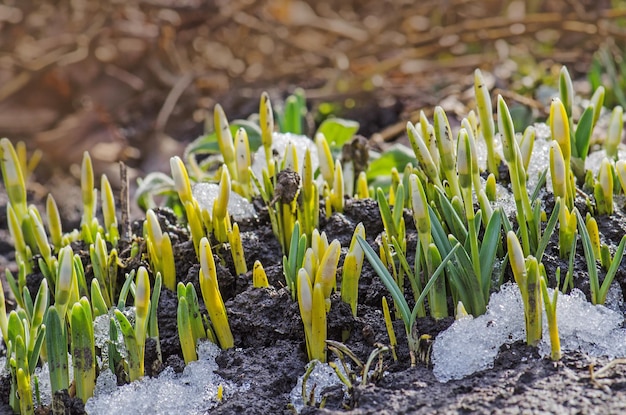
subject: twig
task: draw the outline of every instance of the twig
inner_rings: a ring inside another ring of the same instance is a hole
[[[626,364],[626,358],[619,358],[611,361],[600,369],[594,372],[594,366],[591,364],[589,368],[591,380],[594,381],[603,376],[612,368],[620,364]]]
[[[6,83],[0,87],[0,101],[2,101],[21,89],[29,82],[31,78],[31,74],[27,71],[22,71],[20,74],[10,80]]]
[[[142,91],[145,87],[145,82],[139,77],[115,65],[110,64],[105,66],[105,73],[110,76],[115,78],[126,84],[136,91]]]
[[[165,126],[178,100],[184,91],[194,79],[194,75],[191,73],[187,73],[179,78],[169,93],[161,109],[158,114],[155,124],[155,128],[156,132],[163,132]]]
[[[131,233],[130,219],[129,210],[129,185],[127,172],[127,168],[124,162],[120,161],[119,163],[120,167],[120,175],[121,185],[120,194],[121,212],[122,232],[122,236],[125,241],[130,241]]]
[[[396,137],[406,131],[407,123],[406,121],[400,121],[383,129],[383,130],[378,133],[384,142],[393,140]],[[410,122],[414,123],[419,121],[420,116],[419,112],[416,111],[410,115]]]
[[[545,105],[540,102],[536,100],[522,95],[513,91],[504,90],[497,88],[494,91],[494,95],[500,94],[505,98],[516,101],[524,105],[538,110],[545,114],[547,113]]]

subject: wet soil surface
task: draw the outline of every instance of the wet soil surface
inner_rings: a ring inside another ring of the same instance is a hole
[[[325,391],[327,398],[325,408],[306,407],[304,413],[402,414],[463,413],[489,414],[498,413],[622,413],[626,408],[626,366],[617,364],[601,378],[591,379],[590,367],[600,368],[610,363],[607,359],[593,358],[577,353],[565,354],[559,363],[540,358],[535,350],[521,342],[502,346],[493,368],[472,375],[464,379],[441,383],[436,380],[427,361],[421,361],[411,368],[403,325],[396,321],[395,328],[398,339],[398,361],[394,361],[389,353],[383,354],[382,367],[384,375],[356,388],[346,395],[336,390]],[[303,329],[297,305],[283,285],[280,247],[273,236],[266,216],[261,212],[260,219],[241,223],[242,237],[249,270],[256,259],[262,260],[272,287],[253,289],[250,274],[236,276],[227,248],[217,246],[215,252],[219,279],[236,347],[222,352],[217,359],[221,376],[239,386],[248,385],[246,392],[238,392],[210,412],[218,414],[258,414],[291,413],[289,394],[304,371],[307,362]],[[328,320],[328,338],[343,343],[363,361],[381,344],[389,344],[380,304],[387,291],[366,261],[360,282],[358,313],[353,317],[348,306],[334,293]],[[176,294],[163,288],[158,313],[163,363],[156,360],[155,344],[147,343],[146,366],[147,375],[156,376],[168,365],[181,372],[184,364],[176,327]],[[357,222],[364,222],[368,242],[374,246],[382,228],[378,207],[373,200],[353,200],[348,203],[344,214],[334,214],[331,218],[322,220],[320,227],[332,239],[339,239],[347,247]],[[181,281],[197,284],[199,266],[185,230],[172,227],[177,271]],[[419,333],[435,336],[453,322],[451,318],[437,321],[422,317],[417,323]],[[607,234],[623,235],[623,214],[618,211],[613,222],[604,221],[601,230],[607,241],[616,242]],[[546,262],[559,265],[558,253],[552,243],[546,251]],[[584,264],[577,264],[575,285],[588,293],[588,288],[582,285]],[[163,228],[174,225],[174,218],[166,211],[158,211]],[[66,401],[73,414],[81,413],[81,406],[75,401]],[[0,393],[1,411],[8,412],[7,393]],[[626,280],[623,265],[616,279],[624,287]],[[33,273],[29,278],[34,289],[41,276]],[[408,224],[407,239],[413,241],[415,230]],[[0,383],[0,389],[8,391],[8,377]],[[467,343],[470,348],[473,340],[468,337]],[[39,408],[39,413],[46,413],[45,408]],[[85,267],[89,278],[91,270]]]

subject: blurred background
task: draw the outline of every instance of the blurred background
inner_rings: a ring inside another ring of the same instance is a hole
[[[546,101],[554,89],[561,65],[568,65],[577,93],[586,97],[600,81],[608,88],[606,106],[623,103],[626,68],[622,58],[626,36],[626,9],[621,1],[600,0],[502,1],[454,0],[410,1],[254,0],[4,0],[0,6],[0,135],[26,142],[29,149],[41,149],[44,155],[36,177],[38,182],[52,188],[60,172],[77,171],[84,150],[89,150],[99,173],[106,172],[114,183],[119,178],[116,161],[124,160],[135,178],[157,170],[169,171],[168,157],[182,153],[186,145],[211,127],[213,107],[219,101],[230,119],[245,118],[257,111],[260,92],[268,91],[276,107],[298,86],[304,90],[314,121],[332,115],[359,120],[361,133],[379,148],[401,136],[407,122],[423,109],[430,113],[435,105],[442,105],[450,115],[467,113],[467,106],[473,106],[473,70],[481,68],[493,93],[500,93],[526,117],[545,118]]]

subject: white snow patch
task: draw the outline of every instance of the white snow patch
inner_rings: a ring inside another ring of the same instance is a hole
[[[202,414],[218,404],[217,395],[218,388],[221,384],[223,388],[223,400],[233,395],[238,389],[235,385],[225,380],[213,372],[218,368],[215,359],[220,352],[220,348],[207,340],[198,344],[198,361],[190,362],[181,374],[175,373],[171,367],[166,368],[157,378],[146,377],[142,379],[120,387],[116,387],[115,376],[108,370],[102,371],[98,378],[94,397],[88,400],[85,406],[86,412],[93,415],[102,415],[126,413],[151,415],[152,414]]]
[[[324,390],[331,387],[341,386],[346,394],[347,392],[347,386],[340,380],[335,371],[330,365],[314,360],[307,364],[305,372],[309,369],[311,365],[315,365],[306,382],[306,396],[310,396],[312,390],[315,386],[314,394],[313,392],[315,402],[319,404],[323,397]],[[302,394],[302,390],[304,375],[299,377],[296,385],[292,390],[290,394],[290,400],[296,413],[301,413],[305,406]],[[340,362],[336,362],[338,366],[344,375],[343,366]]]
[[[520,292],[516,284],[504,284],[499,291],[491,296],[487,311],[484,315],[474,318],[470,316],[457,321],[449,328],[438,335],[434,342],[432,355],[433,371],[437,379],[441,382],[462,378],[475,372],[493,367],[494,361],[501,346],[525,339],[525,328],[523,306]],[[578,351],[593,356],[603,356],[613,358],[626,356],[626,329],[622,328],[624,314],[619,310],[621,293],[618,287],[615,283],[611,290],[609,308],[601,305],[593,305],[586,300],[583,293],[575,288],[570,294],[559,294],[557,306],[557,318],[562,352]],[[539,345],[540,356],[547,357],[551,354],[547,322],[544,311],[543,326],[543,338]]]

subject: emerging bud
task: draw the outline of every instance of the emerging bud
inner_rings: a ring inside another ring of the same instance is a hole
[[[524,287],[526,282],[526,269],[524,255],[521,246],[517,237],[513,231],[509,231],[507,234],[507,246],[509,255],[509,259],[514,275],[516,283],[521,287]]]
[[[519,145],[522,158],[522,162],[525,170],[528,170],[528,165],[529,165],[532,152],[534,145],[536,134],[535,128],[532,126],[528,126],[525,130],[520,142]]]
[[[569,165],[571,156],[571,148],[569,124],[568,116],[565,108],[562,102],[558,98],[554,98],[551,105],[550,112],[550,124],[552,139],[556,141],[559,145],[566,165]]]
[[[494,124],[492,116],[493,112],[490,94],[480,70],[476,69],[474,73],[474,92],[476,97],[477,105],[480,121],[481,130],[485,139],[491,139],[494,135]]]
[[[423,169],[430,181],[438,185],[440,184],[439,173],[436,165],[427,146],[422,137],[413,125],[409,121],[407,124],[407,133],[420,167]]]
[[[457,170],[459,178],[459,183],[462,189],[471,189],[472,181],[472,157],[468,134],[466,128],[461,128],[458,135],[457,162]]]
[[[272,143],[272,134],[274,130],[274,119],[273,112],[269,96],[267,92],[263,92],[260,99],[259,121],[261,129],[261,134],[262,142],[263,146],[267,149],[271,149]]]
[[[573,99],[574,93],[572,81],[568,71],[566,67],[563,65],[560,71],[559,82],[559,90],[561,101],[563,102],[566,112],[567,116],[571,116],[571,114],[573,103]]]
[[[214,207],[213,209],[214,215],[217,219],[221,219],[225,218],[228,213],[227,208],[230,196],[231,188],[231,180],[229,172],[227,168],[222,168],[221,177],[219,184],[218,192],[218,196],[214,202]]]
[[[226,164],[228,165],[230,169],[235,167],[235,152],[232,135],[228,121],[221,105],[216,104],[214,110],[214,123],[219,149]],[[234,168],[232,173],[235,173]]]
[[[565,200],[567,193],[566,167],[560,147],[554,140],[551,144],[549,152],[550,168],[553,192],[556,197],[560,197]]]
[[[618,106],[614,108],[610,118],[605,145],[606,156],[612,159],[617,159],[618,155],[618,146],[621,141],[623,130],[624,125],[623,118],[623,110],[621,106]]]
[[[421,183],[415,174],[411,174],[409,177],[413,215],[417,231],[420,235],[425,234],[430,234],[431,230],[430,216],[427,208],[428,204],[423,187]]]
[[[170,158],[170,163],[171,173],[174,180],[174,185],[180,199],[183,204],[191,200],[193,196],[192,195],[191,187],[189,177],[185,166],[182,160],[177,156]]]
[[[332,184],[334,176],[334,165],[332,155],[327,141],[323,134],[319,133],[315,135],[315,141],[318,153],[319,161],[319,166],[321,174],[324,179],[329,185]]]
[[[516,153],[514,147],[516,145],[514,125],[507,105],[502,96],[498,94],[498,127],[502,137],[502,146],[505,159],[510,165],[516,163]]]
[[[245,129],[241,128],[236,132],[236,142],[235,147],[237,171],[237,179],[239,183],[247,189],[250,184],[250,175],[251,157],[248,136]]]

